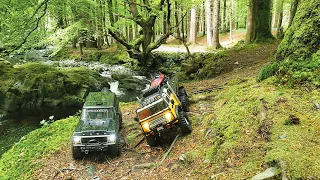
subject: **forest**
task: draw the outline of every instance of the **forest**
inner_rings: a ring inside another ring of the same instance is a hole
[[[0,137],[0,179],[142,179],[320,179],[320,174],[320,66],[320,1],[315,0],[41,0],[7,0],[0,3]],[[190,105],[186,114],[192,125],[192,133],[169,138],[159,146],[152,148],[143,133],[143,128],[135,120],[142,94],[150,88],[150,80],[161,73],[170,79],[177,79],[185,89]],[[71,139],[77,125],[81,121],[79,115],[89,92],[102,92],[106,88],[116,94],[120,102],[121,116],[123,125],[119,135],[121,142],[121,156],[115,158],[102,153],[88,153],[80,161],[72,158]]]

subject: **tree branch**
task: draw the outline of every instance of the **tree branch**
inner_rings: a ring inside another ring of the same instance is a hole
[[[127,48],[127,50],[135,49],[133,48],[135,47],[125,41],[124,39],[120,37],[114,32],[110,29],[108,29],[110,35],[114,38],[120,43]]]
[[[45,16],[48,5],[47,4],[49,0],[45,0],[44,2],[46,2],[45,5],[43,12],[43,13],[37,20],[36,26],[31,30],[19,45],[9,52],[9,54],[18,49],[22,47],[21,46],[25,43],[26,43],[26,42],[28,38],[39,26],[39,24],[42,18]]]

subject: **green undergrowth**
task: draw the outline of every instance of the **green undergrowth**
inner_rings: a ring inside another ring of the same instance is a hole
[[[31,132],[25,136],[8,151],[2,155],[2,157],[0,160],[0,175],[1,179],[29,179],[33,176],[31,175],[44,164],[45,157],[49,156],[60,150],[63,146],[67,144],[70,139],[74,129],[78,121],[78,117],[71,117],[66,119],[60,120]]]
[[[318,157],[320,156],[320,120],[320,113],[315,107],[314,103],[320,103],[320,93],[317,89],[309,93],[302,89],[291,89],[284,87],[279,87],[275,86],[269,81],[257,84],[254,79],[243,79],[239,80],[234,80],[229,83],[227,88],[204,95],[196,95],[192,97],[192,101],[197,102],[196,106],[209,106],[212,112],[202,114],[202,125],[212,130],[208,134],[210,146],[206,148],[205,159],[209,159],[215,167],[221,167],[216,169],[217,173],[223,173],[224,178],[243,179],[250,178],[270,167],[277,167],[291,179],[308,179],[306,178],[316,179],[320,178],[320,161]],[[292,125],[286,125],[291,113],[300,119],[300,124]],[[279,137],[284,135],[284,139]]]

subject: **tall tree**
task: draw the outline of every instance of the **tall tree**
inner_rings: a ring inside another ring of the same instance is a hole
[[[190,29],[189,38],[188,42],[192,44],[195,44],[196,40],[196,33],[197,35],[196,28],[197,21],[196,12],[196,8],[194,5],[191,10],[190,22],[189,31]]]
[[[271,32],[270,21],[271,15],[270,17],[271,0],[257,0],[257,15],[255,25],[255,42],[260,42],[264,41],[268,39],[272,39],[274,38]]]
[[[278,13],[279,13],[278,17],[277,28],[276,37],[278,38],[282,38],[283,36],[283,29],[282,25],[283,15],[283,0],[278,0],[278,4],[279,2],[277,9],[278,7]]]
[[[227,21],[226,16],[227,4],[227,0],[223,0],[223,12],[222,10],[223,14],[222,12],[223,15],[221,19],[223,20],[221,20],[222,24],[221,27],[222,25],[222,32],[226,32],[227,30]]]
[[[254,41],[255,37],[255,30],[256,22],[257,4],[257,0],[249,0],[248,13],[247,19],[246,34],[245,42],[248,43],[252,43]]]
[[[213,46],[211,46],[215,49],[217,49],[221,47],[219,40],[219,22],[220,6],[220,0],[214,0],[213,21]]]
[[[206,0],[205,3],[206,20],[207,37],[207,45],[211,47],[213,45],[212,36],[212,18],[210,17],[212,17],[211,13],[212,15],[211,6],[211,0]]]

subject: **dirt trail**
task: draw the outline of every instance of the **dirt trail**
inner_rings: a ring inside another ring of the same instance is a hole
[[[162,52],[182,52],[186,53],[187,51],[184,45],[180,43],[180,42],[173,37],[169,37],[167,41],[167,44],[163,44],[158,48],[153,51]],[[238,41],[243,40],[245,36],[245,32],[240,30],[236,30],[238,31],[232,32],[234,33],[232,36],[232,40],[230,40],[230,34],[228,33],[222,35],[221,34],[219,39],[222,47],[227,48],[233,47]],[[208,48],[206,40],[206,36],[202,36],[197,38],[196,43],[195,45],[189,45],[188,47],[191,53],[200,52],[208,52]]]
[[[160,167],[155,169],[151,167],[141,168],[135,168],[135,165],[143,164],[147,167],[151,163],[160,162],[163,155],[170,144],[165,145],[162,147],[150,148],[145,141],[133,150],[133,146],[141,140],[140,127],[134,120],[136,104],[126,105],[125,110],[122,107],[124,127],[122,131],[122,137],[128,137],[123,139],[126,144],[120,158],[110,158],[98,153],[91,153],[85,157],[82,161],[73,161],[71,154],[70,143],[66,144],[60,152],[51,157],[47,157],[42,160],[46,163],[44,167],[35,173],[35,179],[65,179],[158,179],[207,179],[220,172],[222,167],[217,167],[210,163],[203,157],[190,160],[190,155],[184,156],[196,147],[200,149],[208,148],[212,146],[205,137],[206,128],[201,125],[201,119],[194,117],[192,134],[179,138],[168,157]],[[235,64],[238,66],[233,71],[219,76],[213,79],[187,83],[185,85],[187,92],[203,89],[216,85],[221,85],[233,79],[240,78],[255,77],[261,67],[265,65],[272,53],[277,47],[277,43],[274,43],[240,52],[231,54],[229,58],[230,64]],[[190,110],[200,113],[204,109],[192,103]],[[189,116],[195,116],[192,112]],[[200,154],[204,152],[199,151]]]

